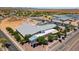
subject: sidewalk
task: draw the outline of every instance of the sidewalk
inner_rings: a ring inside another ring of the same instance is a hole
[[[4,30],[0,29],[9,39],[16,47],[19,51],[24,51],[24,50],[13,38],[8,34],[6,30]]]
[[[48,48],[49,51],[53,51],[51,50],[55,51],[59,49],[64,47],[64,44],[67,44],[75,35],[79,33],[79,30],[78,30],[75,32],[70,33],[69,37],[68,35],[67,38],[61,43],[57,41],[55,42],[50,46]]]

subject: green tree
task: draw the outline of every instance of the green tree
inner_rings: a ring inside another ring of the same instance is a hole
[[[60,28],[57,24],[56,28],[55,26],[54,29],[58,30],[59,32]]]
[[[68,32],[70,32],[70,25],[65,25],[65,30]]]
[[[20,41],[20,44],[24,45],[23,44],[27,42],[23,39]]]
[[[41,37],[38,37],[37,41],[39,44],[43,44],[44,45],[46,41],[44,36],[39,36]]]
[[[65,29],[63,32],[64,37],[68,36],[67,35],[67,31]]]
[[[10,32],[9,33],[13,34],[14,32],[14,30],[12,28],[8,27],[6,27],[6,30]]]
[[[53,38],[51,34],[49,34],[48,37],[48,41],[51,42],[53,41]]]
[[[24,40],[27,42],[29,42],[29,37],[30,39],[31,35],[25,35]]]
[[[0,38],[1,47],[5,48],[3,47],[5,47],[5,43],[8,41],[4,38]]]
[[[14,36],[17,41],[20,42],[21,40],[21,36],[20,38],[19,34],[15,34]]]
[[[18,32],[16,31],[12,33],[12,35],[16,35],[17,34],[18,36]]]
[[[59,39],[61,37],[62,33],[59,31],[60,32],[56,33]]]
[[[57,40],[58,38],[57,34],[52,34],[48,35],[48,41],[51,42],[54,40]]]

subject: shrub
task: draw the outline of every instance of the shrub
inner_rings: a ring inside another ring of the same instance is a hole
[[[18,32],[16,31],[11,34],[14,35],[18,34]]]
[[[20,44],[24,45],[23,44],[27,42],[23,39],[20,41]]]
[[[50,34],[49,36],[48,34],[48,41],[51,42],[54,40],[57,40],[58,38],[58,36],[54,34]]]
[[[58,30],[59,32],[60,28],[57,24],[56,28],[55,26],[54,29]]]
[[[53,35],[48,35],[48,41],[51,42],[53,41],[52,36]]]
[[[66,25],[65,28],[65,29],[68,33],[69,31],[70,33],[71,27],[70,25]]]
[[[17,41],[20,41],[21,39],[21,37],[17,34],[14,35],[14,36]]]
[[[67,35],[67,31],[65,29],[64,31],[63,34],[64,32],[64,37],[68,36]]]
[[[39,38],[38,36],[37,42],[40,44],[46,44],[46,41],[44,36],[40,36]]]
[[[12,28],[8,27],[5,29],[10,32],[8,33],[11,33],[11,35],[15,35],[14,36],[17,41],[21,41],[21,38],[16,30],[14,33],[14,30]]]
[[[13,34],[11,33],[14,33],[14,30],[12,28],[8,27],[6,29],[9,33]]]
[[[31,35],[25,35],[24,40],[27,42],[29,42],[29,37],[30,39]]]

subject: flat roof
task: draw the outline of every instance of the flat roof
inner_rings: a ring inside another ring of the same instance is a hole
[[[54,24],[47,24],[40,26],[33,26],[29,24],[25,23],[23,23],[23,24],[19,26],[16,30],[21,34],[24,36],[26,35],[33,34],[37,33],[37,32],[45,30],[54,28],[55,27],[57,26]]]
[[[68,14],[65,16],[71,17],[75,19],[79,19],[79,14]]]
[[[72,17],[65,15],[54,15],[55,19],[60,19],[66,21],[64,20],[72,19]]]
[[[46,30],[44,33],[40,33],[36,34],[29,38],[30,41],[33,41],[37,39],[38,37],[46,35],[50,33],[52,33],[53,34],[59,32],[55,29],[48,29],[50,30]]]

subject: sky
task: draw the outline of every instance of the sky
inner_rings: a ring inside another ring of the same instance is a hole
[[[4,6],[9,7],[79,7],[79,0],[0,0],[0,7],[6,7]]]

